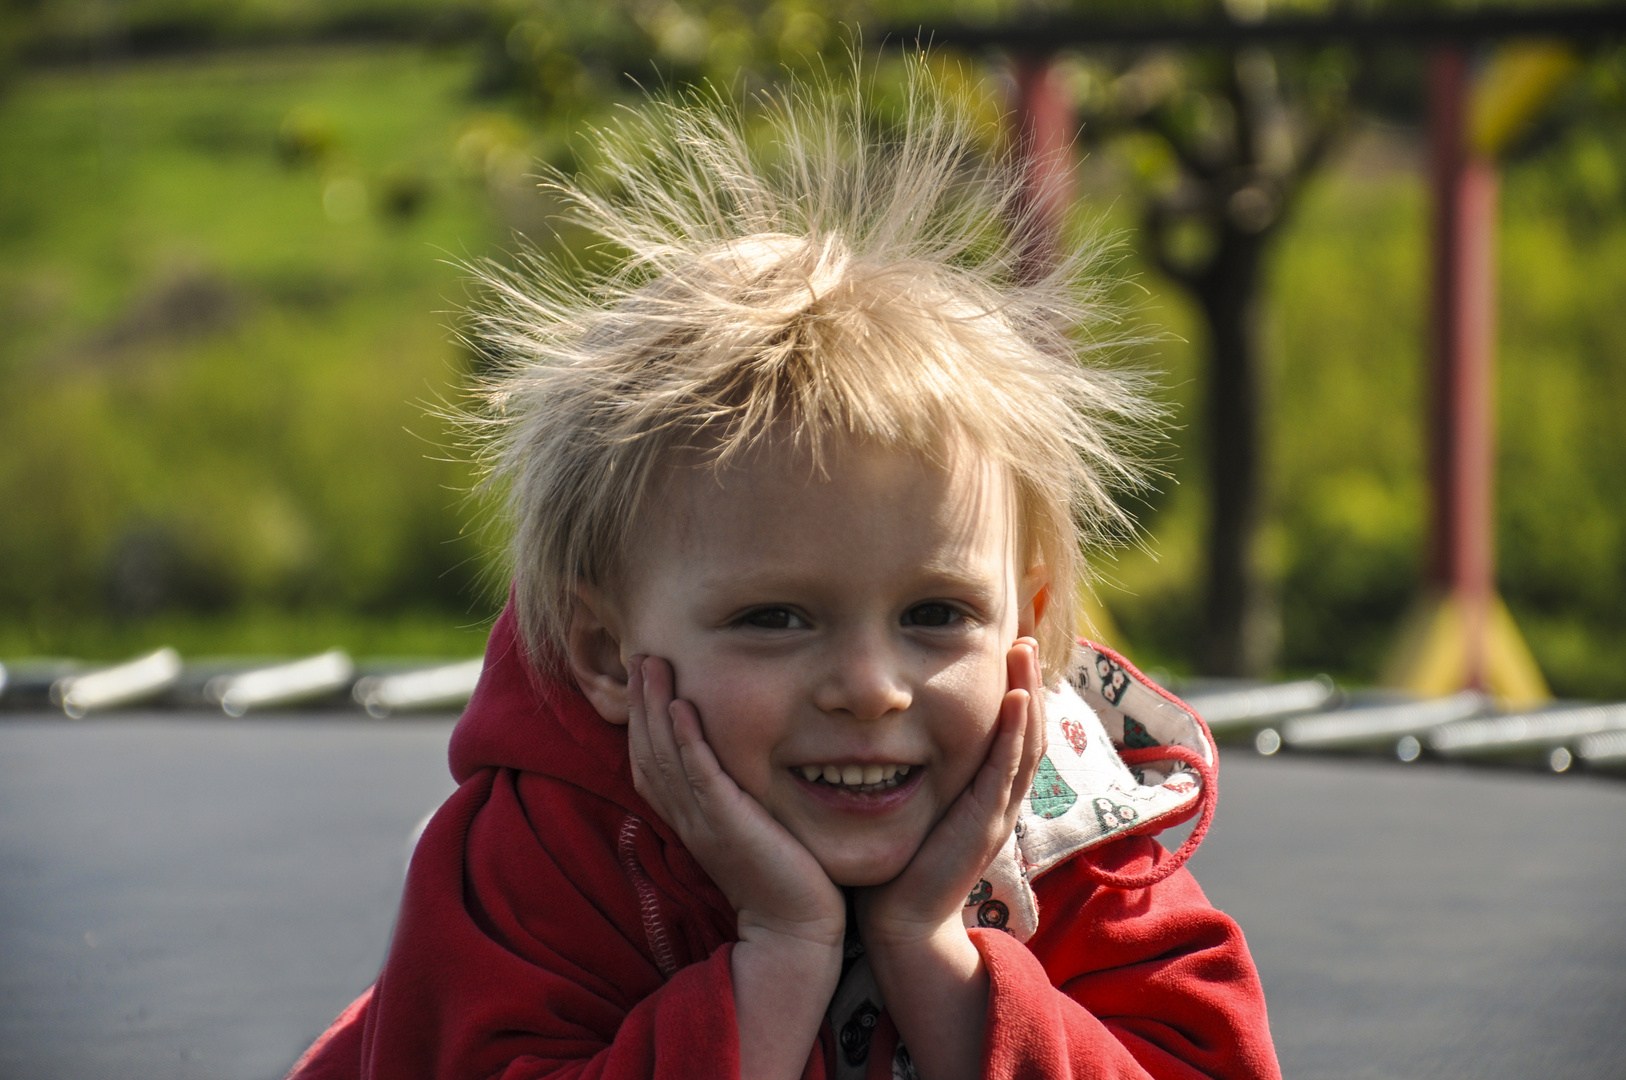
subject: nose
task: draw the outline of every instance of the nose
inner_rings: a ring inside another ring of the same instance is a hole
[[[826,713],[844,714],[858,720],[871,721],[908,709],[913,699],[903,657],[886,641],[884,635],[854,633],[845,637],[827,655],[826,669],[815,694],[815,704]]]

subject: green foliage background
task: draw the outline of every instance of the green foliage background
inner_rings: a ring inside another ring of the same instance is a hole
[[[6,435],[0,462],[0,592],[7,652],[82,651],[131,645],[146,617],[185,612],[234,629],[213,646],[297,649],[314,643],[283,618],[291,640],[265,640],[257,628],[269,612],[337,611],[390,619],[425,608],[455,627],[486,615],[473,599],[481,548],[463,533],[468,469],[448,458],[449,434],[424,408],[456,394],[468,362],[451,340],[449,311],[464,298],[454,259],[483,254],[503,235],[488,187],[484,156],[497,153],[489,119],[470,108],[468,57],[401,48],[263,53],[28,73],[0,103],[0,427]],[[440,633],[419,645],[439,652],[458,636]]]
[[[1268,474],[1270,513],[1261,553],[1281,608],[1281,665],[1289,672],[1329,671],[1354,682],[1375,679],[1398,623],[1419,591],[1428,512],[1425,470],[1426,317],[1428,208],[1416,131],[1377,122],[1356,135],[1346,153],[1313,182],[1273,252],[1268,271]],[[1626,174],[1626,66],[1618,53],[1597,62],[1578,88],[1592,111],[1564,113],[1532,137],[1503,169],[1499,247],[1497,534],[1499,585],[1556,694],[1626,696],[1626,426]],[[1202,520],[1202,461],[1197,453],[1200,324],[1146,272],[1155,314],[1186,341],[1166,345],[1159,356],[1187,427],[1176,438],[1175,485],[1147,519],[1152,552],[1127,551],[1115,571],[1121,589],[1103,594],[1130,643],[1147,659],[1180,670],[1194,641]]]
[[[782,2],[760,7],[677,4],[247,7],[222,20],[211,5],[132,5],[124,38],[210,43],[205,52],[120,60],[75,4],[24,6],[0,91],[0,655],[115,656],[167,642],[187,652],[295,652],[340,644],[358,653],[473,654],[503,593],[466,491],[472,478],[432,406],[457,397],[475,363],[451,333],[467,290],[456,261],[513,249],[516,231],[548,243],[548,204],[527,177],[537,159],[572,166],[571,132],[637,92],[618,72],[649,70],[647,82],[716,76],[740,85],[845,48],[838,22],[879,11]],[[1283,669],[1370,680],[1418,583],[1426,521],[1422,425],[1426,212],[1415,132],[1402,122],[1375,122],[1313,183],[1277,245],[1268,273],[1270,522],[1261,555],[1279,592]],[[1555,689],[1580,696],[1626,696],[1626,269],[1626,64],[1618,53],[1595,59],[1565,106],[1505,169],[1502,204],[1498,528],[1502,587]],[[1203,473],[1197,454],[1200,327],[1180,297],[1137,261],[1130,241],[1126,291],[1174,336],[1151,351],[1182,423],[1167,453],[1174,480],[1143,514],[1149,542],[1109,565],[1102,595],[1137,658],[1184,670],[1197,614]],[[1142,146],[1099,147],[1084,167],[1085,217],[1130,223]],[[410,42],[247,48],[247,41],[331,31],[380,26]],[[927,19],[935,8],[897,6],[880,14]]]

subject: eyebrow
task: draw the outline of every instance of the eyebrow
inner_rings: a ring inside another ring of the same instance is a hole
[[[821,578],[794,570],[766,569],[755,571],[747,565],[737,570],[698,578],[696,583],[705,591],[754,592],[772,596],[778,593],[808,590],[817,591],[823,583]],[[930,560],[918,565],[912,576],[913,587],[928,594],[939,590],[964,594],[983,603],[992,603],[1003,591],[1003,583],[977,573],[968,573],[965,566],[935,560]]]

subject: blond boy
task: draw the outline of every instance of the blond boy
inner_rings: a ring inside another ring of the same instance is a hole
[[[1236,926],[1210,908],[1180,863],[1149,834],[1212,807],[1214,750],[1199,720],[1108,651],[1074,642],[1080,548],[1125,523],[1111,493],[1138,479],[1126,451],[1154,414],[1132,381],[1082,362],[1112,339],[1092,252],[1037,273],[1020,259],[1026,227],[1008,170],[978,165],[977,134],[916,65],[894,131],[876,136],[859,97],[820,88],[779,98],[754,130],[713,98],[653,106],[601,140],[603,184],[560,189],[620,260],[584,285],[542,260],[490,279],[501,302],[479,331],[507,363],[491,392],[495,473],[507,482],[516,533],[513,600],[494,631],[481,686],[452,739],[457,792],[431,823],[415,855],[390,956],[378,981],[295,1067],[294,1077],[916,1077],[1277,1075],[1258,982]]]

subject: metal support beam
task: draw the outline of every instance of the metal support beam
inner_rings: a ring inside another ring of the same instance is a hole
[[[1116,19],[1082,16],[1027,18],[1016,24],[982,26],[942,23],[927,27],[904,25],[875,28],[874,40],[898,40],[932,46],[997,47],[1044,55],[1065,48],[1122,45],[1236,46],[1248,44],[1438,45],[1515,38],[1562,39],[1589,46],[1626,33],[1626,4],[1590,4],[1578,6],[1383,13],[1363,15],[1341,12],[1325,15],[1285,15],[1252,22],[1223,17],[1191,19]]]
[[[1076,128],[1073,106],[1056,67],[1048,56],[1019,58],[1012,67],[1016,99],[1013,119],[1016,125],[1022,164],[1024,223],[1027,227],[1022,255],[1025,275],[1037,277],[1054,264],[1074,192],[1073,147]]]
[[[1431,529],[1424,593],[1402,632],[1387,667],[1385,681],[1427,696],[1466,689],[1493,694],[1511,704],[1528,707],[1549,697],[1545,681],[1496,589],[1494,539],[1494,367],[1497,170],[1488,153],[1468,136],[1473,81],[1464,47],[1445,44],[1431,54],[1429,72],[1430,192],[1433,204],[1429,344],[1431,374],[1428,429]]]
[[[1076,182],[1074,157],[1077,123],[1071,98],[1049,54],[1016,57],[1012,66],[1013,89],[1012,120],[1019,150],[1022,185],[1020,214],[1025,232],[1021,238],[1020,272],[1031,281],[1055,265],[1064,236],[1067,215],[1074,201]],[[1079,583],[1077,597],[1082,621],[1075,632],[1124,647],[1111,615],[1085,581]]]
[[[1460,604],[1465,649],[1464,686],[1487,690],[1487,628],[1494,589],[1493,496],[1494,456],[1492,366],[1495,312],[1494,249],[1497,178],[1494,165],[1469,147],[1466,135],[1469,89],[1467,57],[1461,47],[1445,46],[1431,56],[1429,129],[1431,193],[1433,202],[1431,326],[1432,393],[1429,438],[1432,520],[1429,584]]]

